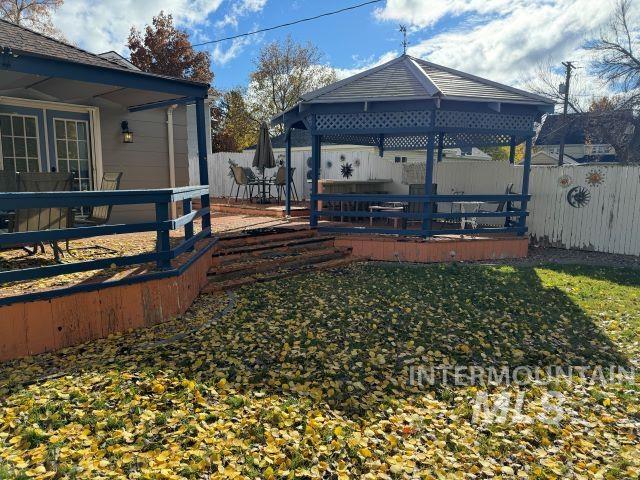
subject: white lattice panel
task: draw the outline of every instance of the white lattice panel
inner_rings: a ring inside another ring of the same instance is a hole
[[[373,112],[351,113],[321,114],[316,115],[316,122],[315,126],[318,131],[353,130],[377,130],[401,128],[429,127],[431,123],[431,112],[427,111],[405,111],[403,112]]]
[[[534,118],[530,116],[494,113],[488,113],[437,110],[435,118],[435,127],[453,128],[476,129],[503,131],[532,131]]]

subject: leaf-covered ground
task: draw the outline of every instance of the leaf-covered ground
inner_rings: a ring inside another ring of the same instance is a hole
[[[187,315],[167,324],[0,366],[0,478],[353,478],[638,478],[640,463],[640,412],[638,376],[602,384],[578,377],[524,385],[470,386],[425,385],[421,387],[409,385],[409,365],[542,366],[640,366],[640,277],[637,270],[578,267],[443,266],[409,267],[360,264],[348,268],[256,285],[237,291],[229,306],[227,297],[202,296]],[[482,422],[474,417],[473,403],[485,392],[490,401],[504,393],[525,392],[520,417],[513,410],[505,422]],[[562,413],[554,424],[543,418],[545,395],[551,391],[563,394]]]

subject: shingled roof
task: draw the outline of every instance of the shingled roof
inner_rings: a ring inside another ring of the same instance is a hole
[[[528,92],[508,86],[407,55],[402,55],[396,59],[320,89],[311,92],[302,96],[302,101],[310,103],[323,103],[369,101],[430,99],[436,97],[443,99],[515,103],[553,105],[553,100]]]
[[[184,79],[154,74],[132,69],[121,62],[113,59],[109,55],[101,56],[87,51],[10,22],[0,19],[0,49],[8,48],[14,53],[22,53],[33,56],[53,58],[86,65],[129,72],[138,75],[144,75],[171,79],[177,81],[201,85],[202,83]]]

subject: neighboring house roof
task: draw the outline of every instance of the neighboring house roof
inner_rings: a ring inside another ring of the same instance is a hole
[[[588,143],[593,144],[608,144],[602,134],[601,129],[597,128],[598,121],[598,117],[591,113],[573,113],[567,115],[567,124],[564,123],[562,114],[547,115],[544,119],[541,127],[535,141],[535,145],[559,145],[564,131],[566,130],[565,144],[575,144],[579,145]],[[621,120],[632,112],[620,112]]]
[[[0,19],[0,49],[9,49],[15,54],[24,53],[30,56],[52,58],[92,66],[129,72],[133,74],[171,79],[180,82],[198,85],[206,85],[206,84],[185,79],[153,74],[134,69],[118,60],[111,60],[112,56],[101,56],[84,50],[7,21]],[[118,55],[122,60],[126,60]]]
[[[403,55],[393,60],[322,88],[308,93],[302,96],[302,101],[312,103],[371,101],[398,100],[412,100],[436,98],[458,100],[476,100],[541,105],[553,105],[554,101],[544,97],[433,63],[407,55]]]

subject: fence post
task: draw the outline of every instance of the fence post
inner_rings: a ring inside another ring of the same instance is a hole
[[[184,228],[184,240],[186,241],[193,237],[194,233],[193,220],[192,220],[186,224]],[[183,200],[183,215],[186,215],[192,213],[192,199],[188,198]],[[193,251],[195,247],[191,247],[188,251]]]
[[[167,254],[170,250],[170,234],[168,229],[161,229],[160,224],[157,231],[156,252],[158,255],[157,264],[158,268],[165,269],[171,267],[169,257],[161,258],[160,255]],[[169,205],[167,202],[155,203],[156,217],[156,221],[158,224],[169,221]],[[166,223],[164,225],[166,228]]]
[[[428,196],[432,195],[433,174],[434,160],[434,134],[430,133],[428,136],[426,160],[426,168],[425,179],[424,194]],[[433,202],[430,197],[426,202],[423,203],[423,213],[422,232],[425,237],[431,236],[431,225]]]
[[[523,172],[521,193],[523,196],[527,196],[529,191],[529,182],[531,167],[532,139],[530,137],[526,139],[523,167]],[[522,213],[527,212],[528,199],[523,199],[520,205],[520,209]],[[521,216],[519,219],[518,226],[522,229],[526,227],[526,216]],[[518,236],[524,236],[525,230],[518,232]]]

